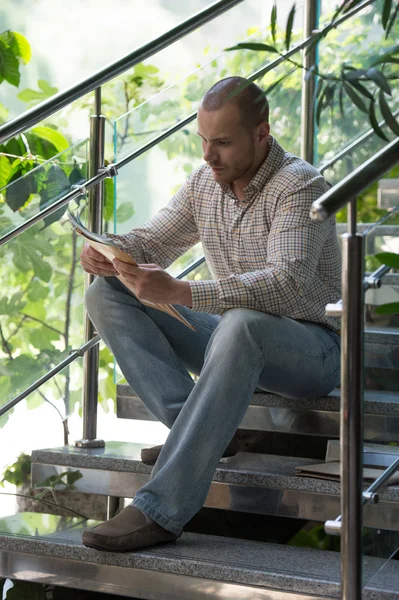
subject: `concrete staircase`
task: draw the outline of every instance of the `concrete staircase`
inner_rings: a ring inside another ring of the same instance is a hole
[[[339,597],[340,557],[338,552],[213,534],[212,523],[202,530],[188,531],[175,543],[135,553],[120,554],[104,553],[83,547],[80,542],[82,530],[88,524],[82,519],[24,513],[0,520],[0,575],[153,600],[174,599],[212,599],[313,600]],[[316,439],[323,443],[339,436],[340,393],[338,388],[328,396],[305,401],[296,401],[271,394],[255,393],[240,427],[247,432],[265,432],[277,437],[281,448],[290,437],[296,440],[294,454],[264,452],[259,444],[256,451],[243,451],[234,457],[222,460],[215,472],[204,510],[236,516],[245,523],[247,518],[284,520],[302,527],[302,521],[322,522],[340,515],[340,483],[333,481],[298,476],[294,468],[325,461],[308,450]],[[32,455],[32,483],[36,484],[49,477],[69,471],[79,471],[83,477],[74,483],[76,491],[128,499],[148,480],[152,469],[140,462],[140,444],[107,441],[104,449],[78,449],[73,446],[39,450]],[[399,442],[399,331],[393,325],[383,328],[370,323],[365,334],[367,387],[364,405],[366,442],[386,443]],[[364,600],[399,600],[399,561],[387,560],[399,547],[399,486],[389,486],[381,490],[379,503],[366,505],[363,520],[373,549],[364,559]],[[117,389],[117,414],[121,419],[156,420],[129,387],[122,385]],[[397,276],[389,276],[389,285],[398,285]],[[392,453],[399,453],[399,448],[390,445]],[[307,446],[307,454],[300,453]]]

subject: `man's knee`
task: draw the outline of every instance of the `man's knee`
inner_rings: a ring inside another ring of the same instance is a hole
[[[241,351],[246,347],[255,345],[259,347],[258,332],[258,325],[257,321],[259,317],[257,311],[244,308],[236,308],[225,312],[212,337],[212,342],[220,342],[225,349],[233,352],[237,351]]]

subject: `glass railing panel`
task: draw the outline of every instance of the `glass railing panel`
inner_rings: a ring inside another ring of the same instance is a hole
[[[381,278],[381,287],[367,290],[365,296],[365,328],[369,331],[379,332],[386,336],[371,344],[367,343],[365,357],[366,373],[365,384],[368,389],[377,389],[391,391],[399,391],[398,355],[396,338],[391,336],[399,335],[399,310],[388,313],[379,313],[383,305],[399,302],[399,274],[392,270]],[[381,179],[358,197],[358,212],[369,215],[370,219],[376,222],[359,223],[357,227],[358,231],[365,235],[365,273],[370,274],[376,271],[382,264],[377,255],[384,252],[399,253],[399,205],[394,206],[391,200],[389,205],[384,204],[384,196],[381,190],[388,190],[383,182],[392,182],[392,186],[396,185],[397,178]],[[347,224],[340,221],[337,225],[337,230],[339,237],[348,230]],[[346,209],[340,213],[341,220],[346,221]],[[399,191],[395,200],[399,198]]]
[[[80,185],[86,182],[88,166],[88,140],[84,139],[48,160],[44,162],[40,160],[39,164],[32,169],[36,159],[31,160],[25,157],[15,158],[13,163],[9,163],[11,169],[15,169],[17,176],[21,171],[17,164],[22,164],[27,173],[10,182],[0,190],[0,237],[11,231],[46,208],[50,206],[70,191],[72,185]],[[45,226],[59,220],[67,208],[63,207],[45,219]]]
[[[236,75],[248,77],[277,57],[275,54],[245,50],[220,53],[207,61],[188,75],[115,120],[114,127],[114,141],[115,155],[119,159],[136,150],[197,110],[201,98],[210,87],[223,78]],[[287,149],[293,152],[299,152],[300,134],[300,119],[301,73],[298,71],[276,90],[271,101],[271,120],[276,133],[284,138],[281,142],[286,143]],[[291,67],[287,64],[278,67],[274,72],[256,82],[265,89],[284,74],[290,72]],[[246,37],[241,37],[240,42],[270,42],[270,27],[265,27]],[[285,26],[288,9],[280,11],[277,27]],[[302,4],[299,4],[297,8],[299,28]],[[225,46],[233,46],[238,41],[231,38]],[[297,28],[294,39],[299,39]],[[297,132],[292,136],[292,126]]]
[[[341,77],[341,66],[345,63],[356,67],[365,66],[373,54],[378,55],[382,54],[384,49],[392,48],[394,36],[385,40],[385,33],[380,23],[380,19],[375,19],[375,7],[370,5],[329,33],[328,37],[320,42],[318,53],[320,72],[331,77]],[[371,129],[368,114],[357,108],[344,90],[342,98],[343,115],[340,106],[340,85],[336,85],[331,107],[322,111],[316,138],[317,142],[316,164],[323,166],[342,150],[360,138]],[[332,183],[336,183],[387,144],[374,133],[372,138],[366,141],[325,171],[326,178]],[[399,99],[394,96],[388,100],[393,113],[399,109]],[[336,7],[332,2],[322,2],[325,7],[325,19]],[[382,129],[389,140],[393,139],[393,133],[384,125]],[[370,104],[370,100],[360,95],[367,109]],[[333,81],[324,80],[323,89],[328,85],[333,86]],[[383,119],[377,107],[376,117],[379,122]],[[363,85],[373,91],[375,87],[366,82]]]
[[[81,407],[83,358],[78,358],[16,406],[6,416],[8,421],[1,423],[0,448],[0,533],[26,537],[32,536],[55,539],[66,534],[71,528],[85,523],[85,518],[106,520],[107,497],[88,493],[83,489],[86,484],[81,472],[76,468],[67,478],[65,467],[54,467],[52,473],[42,472],[40,465],[33,481],[31,475],[32,451],[37,449],[61,447],[68,443],[73,446],[74,441],[82,437]],[[111,425],[108,418],[108,433],[112,438],[112,433],[116,430],[115,419]],[[54,515],[63,515],[62,519]],[[80,536],[76,541],[80,543]]]
[[[83,271],[79,265],[79,257],[82,244],[81,239],[71,228],[69,220],[62,209],[63,215],[56,220],[40,221],[0,248],[0,278],[2,282],[2,291],[0,295],[0,329],[1,343],[0,356],[1,368],[0,372],[2,395],[0,404],[4,405],[67,356],[70,349],[79,347],[83,342]],[[78,209],[73,201],[71,208]]]

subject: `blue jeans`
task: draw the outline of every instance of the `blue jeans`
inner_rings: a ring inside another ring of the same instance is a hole
[[[323,326],[243,308],[232,309],[220,316],[195,312],[186,307],[177,307],[196,328],[195,332],[163,312],[146,307],[115,278],[97,278],[86,292],[86,308],[97,330],[114,355],[127,381],[151,412],[169,428],[170,432],[152,472],[151,479],[137,493],[133,504],[170,532],[179,534],[184,526],[203,506],[216,466],[244,417],[255,388],[296,399],[322,396],[330,392],[339,382],[340,349],[339,335]],[[200,375],[195,385],[189,373]]]

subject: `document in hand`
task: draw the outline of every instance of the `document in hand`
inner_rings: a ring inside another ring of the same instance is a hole
[[[82,223],[80,219],[68,210],[67,214],[73,225],[73,227],[77,233],[84,237],[87,242],[110,262],[115,258],[132,265],[138,265],[130,255],[119,249],[113,241],[105,236],[90,232]],[[145,305],[159,310],[164,312],[175,318],[184,324],[195,332],[195,327],[181,315],[175,307],[169,304],[159,304],[140,299],[140,302]],[[118,279],[132,292],[136,295],[134,286],[122,276],[118,276]]]

